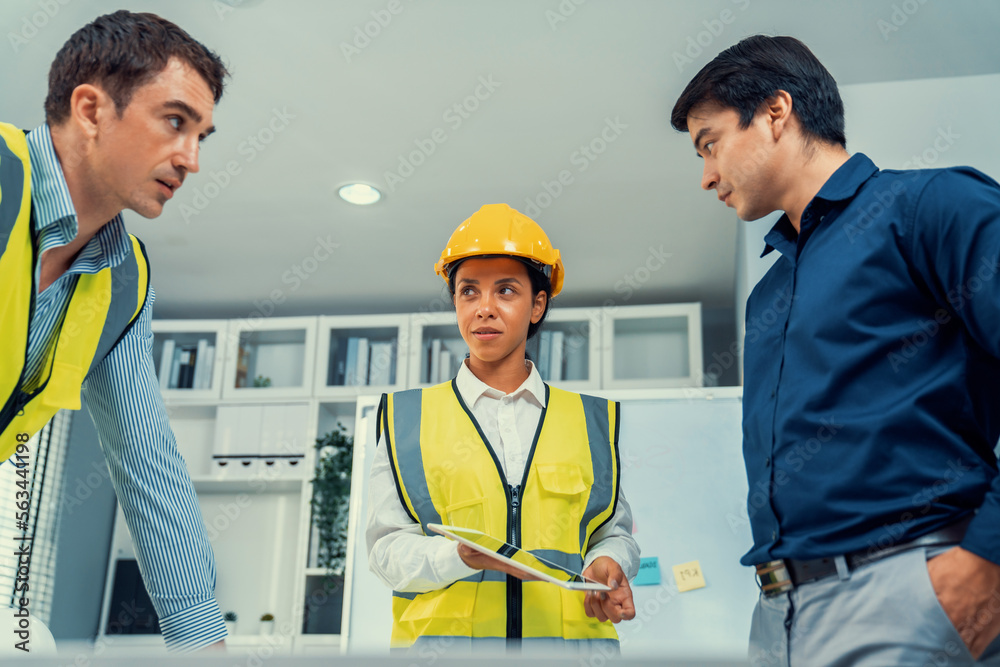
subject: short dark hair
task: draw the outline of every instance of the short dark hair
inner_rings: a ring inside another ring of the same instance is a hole
[[[756,35],[744,39],[718,55],[690,81],[674,105],[671,115],[671,124],[677,131],[688,132],[687,119],[692,109],[704,103],[714,103],[738,111],[741,129],[747,128],[762,105],[779,90],[787,91],[793,99],[793,110],[800,122],[807,139],[816,139],[846,147],[843,103],[835,80],[805,44],[793,37]]]
[[[531,287],[533,300],[543,290],[546,294],[546,306],[542,316],[538,322],[529,323],[527,337],[528,341],[536,334],[544,322],[552,302],[552,288],[551,279],[541,271],[525,261],[520,262],[526,267]],[[459,266],[467,259],[494,257],[510,257],[514,259],[521,259],[515,256],[495,255],[475,256],[460,260],[448,267],[448,289],[451,296],[455,297],[455,277]]]
[[[151,13],[136,13],[120,10],[96,19],[73,34],[56,55],[49,72],[49,89],[45,104],[46,119],[52,125],[60,124],[69,117],[72,91],[81,84],[95,84],[104,89],[114,101],[119,118],[123,115],[135,91],[163,71],[171,57],[179,58],[201,75],[211,90],[216,104],[221,99],[228,71],[219,57],[175,24]]]

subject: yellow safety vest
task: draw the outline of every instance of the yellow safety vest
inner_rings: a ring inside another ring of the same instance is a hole
[[[617,443],[619,404],[546,386],[546,405],[528,457],[524,475],[518,484],[509,484],[494,452],[453,382],[383,396],[381,422],[399,497],[410,516],[429,535],[426,523],[441,523],[479,530],[554,562],[580,571],[593,533],[613,516],[618,496],[620,470]],[[544,639],[565,647],[565,642],[603,640],[618,643],[614,625],[585,616],[584,593],[537,581],[522,581],[499,572],[486,570],[438,590],[419,594],[394,592],[392,648],[410,647],[421,637],[464,637],[474,640],[505,639],[508,645]]]
[[[31,216],[31,168],[25,133],[10,124],[0,123],[0,280],[4,288],[0,291],[0,416],[0,461],[9,458],[19,442],[36,433],[61,409],[80,409],[81,386],[88,373],[101,362],[136,319],[148,296],[148,262],[142,242],[131,236],[131,251],[119,265],[79,277],[55,342],[47,352],[41,387],[30,392],[23,391],[29,325],[34,309],[37,290],[34,275],[37,247]]]

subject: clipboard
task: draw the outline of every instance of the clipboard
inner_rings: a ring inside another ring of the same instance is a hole
[[[445,536],[508,565],[533,576],[542,581],[555,584],[569,590],[590,591],[611,591],[609,586],[586,578],[582,574],[540,558],[527,551],[490,536],[480,531],[439,524],[428,523],[427,527],[432,531]]]

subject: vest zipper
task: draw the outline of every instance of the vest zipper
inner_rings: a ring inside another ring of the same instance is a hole
[[[508,649],[519,648],[522,635],[522,581],[515,576],[507,575],[507,641]],[[520,486],[508,485],[509,506],[508,511],[508,541],[512,546],[519,547],[520,537]]]

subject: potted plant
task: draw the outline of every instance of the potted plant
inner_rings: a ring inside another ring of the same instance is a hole
[[[273,615],[269,613],[264,613],[260,619],[260,635],[270,635],[273,633],[274,619]]]
[[[327,576],[342,576],[347,554],[347,530],[353,456],[353,438],[346,435],[346,427],[339,421],[335,429],[316,440],[316,466],[311,503],[314,525],[318,532],[317,566],[327,569]]]
[[[236,635],[238,617],[236,613],[230,610],[224,613],[224,620],[228,636]]]
[[[315,476],[312,480],[313,492],[311,501],[312,522],[317,534],[317,566],[326,569],[326,574],[322,586],[322,600],[327,601],[331,593],[342,589],[347,550],[347,535],[353,452],[353,438],[348,436],[346,427],[338,421],[335,429],[316,440],[316,461]],[[304,627],[310,627],[310,612],[317,612],[326,602],[307,600],[304,612]]]

